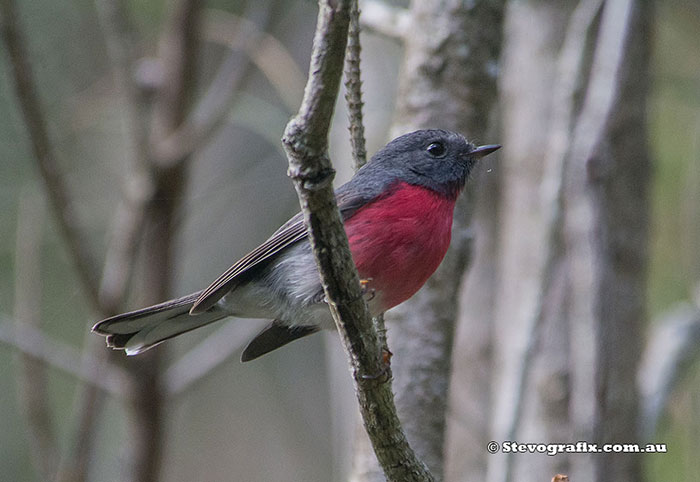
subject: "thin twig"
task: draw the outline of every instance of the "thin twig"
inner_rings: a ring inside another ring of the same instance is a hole
[[[40,254],[42,231],[45,216],[43,202],[36,193],[24,192],[20,198],[18,217],[15,266],[16,277],[15,292],[15,319],[20,325],[39,330],[40,321],[41,279]],[[21,369],[18,374],[20,389],[20,404],[26,415],[33,455],[32,460],[40,474],[48,480],[54,472],[58,454],[53,417],[51,412],[46,369],[46,364],[38,358],[20,350]]]
[[[59,167],[57,157],[50,140],[44,114],[34,80],[25,45],[25,36],[21,29],[21,22],[17,15],[15,0],[1,0],[0,5],[0,28],[10,62],[15,91],[26,126],[33,153],[48,195],[49,200],[69,250],[82,286],[93,308],[99,308],[97,287],[98,271],[90,250],[86,235],[80,227],[74,203]]]
[[[424,481],[433,479],[425,465],[417,459],[401,429],[393,401],[390,379],[390,369],[384,362],[376,331],[369,315],[366,302],[362,295],[357,271],[354,265],[335,200],[331,182],[334,174],[327,151],[329,127],[341,79],[349,22],[350,2],[341,0],[335,2],[321,1],[309,72],[309,78],[300,110],[287,126],[283,140],[289,163],[289,173],[297,191],[327,300],[344,344],[352,369],[357,394],[365,426],[379,461],[389,481]]]
[[[365,139],[362,110],[364,105],[362,98],[360,24],[360,12],[358,6],[358,0],[351,0],[349,29],[345,60],[345,98],[348,111],[350,139],[352,151],[353,168],[355,172],[367,163],[366,141]],[[372,319],[378,335],[378,343],[384,353],[389,353],[386,334],[384,315],[380,315]]]
[[[347,46],[345,60],[345,96],[349,117],[349,127],[354,167],[355,172],[367,162],[362,108],[364,104],[362,100],[362,87],[360,61],[361,55],[360,30],[358,0],[351,0],[350,19]]]

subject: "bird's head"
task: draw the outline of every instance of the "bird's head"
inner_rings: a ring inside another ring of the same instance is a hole
[[[451,197],[456,197],[463,187],[473,167],[480,158],[499,149],[499,145],[476,146],[465,139],[462,135],[444,130],[431,129],[415,131],[398,137],[377,152],[369,164],[376,168],[381,167],[384,172],[410,184],[423,186]]]

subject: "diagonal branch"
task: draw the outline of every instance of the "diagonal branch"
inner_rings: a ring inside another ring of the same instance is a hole
[[[358,274],[353,262],[332,189],[333,170],[327,153],[328,131],[341,78],[349,24],[350,2],[340,0],[335,2],[321,1],[309,72],[309,77],[300,111],[287,125],[283,140],[289,161],[289,173],[297,191],[327,300],[344,344],[354,376],[356,390],[365,427],[388,480],[393,481],[417,481],[434,480],[428,470],[411,449],[401,428],[393,400],[390,369],[384,364],[378,337],[361,292]],[[376,376],[386,373],[387,377]]]

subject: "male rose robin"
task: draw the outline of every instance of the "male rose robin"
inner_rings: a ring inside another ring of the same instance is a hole
[[[337,204],[343,219],[353,258],[366,289],[372,293],[368,302],[371,314],[375,316],[407,300],[421,287],[438,267],[449,247],[455,202],[477,160],[501,147],[496,145],[476,147],[459,134],[442,130],[420,130],[397,138],[382,149],[349,181],[336,191]],[[108,345],[132,355],[140,353],[168,339],[226,317],[261,318],[273,320],[268,327],[253,339],[242,354],[242,361],[251,360],[301,337],[335,326],[328,308],[301,214],[297,214],[281,227],[265,242],[235,263],[205,290],[149,307],[103,320],[92,327],[96,333],[107,336]]]

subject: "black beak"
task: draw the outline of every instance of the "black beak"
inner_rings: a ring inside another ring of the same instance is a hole
[[[501,145],[485,145],[483,146],[479,146],[469,153],[470,156],[479,159],[501,148]]]

